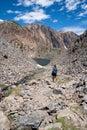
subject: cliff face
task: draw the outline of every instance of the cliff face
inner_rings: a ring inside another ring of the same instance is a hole
[[[25,27],[23,27],[20,25],[14,22],[8,21],[4,21],[4,22],[0,24],[0,37],[3,37],[4,38],[11,43],[22,50],[23,52],[27,52],[27,54],[31,56],[32,55],[37,55],[41,53],[43,52],[41,51],[48,50],[48,51],[52,48],[69,48],[78,37],[77,35],[72,32],[58,32],[54,30],[53,30],[50,28],[39,24],[35,24],[29,25]]]
[[[27,26],[27,27],[30,33],[31,31],[32,35],[32,38],[35,39],[36,42],[40,45],[41,43],[47,47],[50,48],[50,47],[59,48],[67,48],[71,46],[71,45],[78,37],[75,33],[71,32],[58,32],[54,30],[51,29],[51,28],[41,25],[37,24],[39,25],[31,25]]]
[[[74,43],[77,39],[78,38],[80,37],[74,33],[69,31],[70,32],[63,32],[62,31],[61,36],[63,40],[63,42],[66,48],[70,48]]]

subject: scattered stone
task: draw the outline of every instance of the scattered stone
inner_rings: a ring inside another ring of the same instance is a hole
[[[64,93],[62,88],[57,88],[53,90],[53,93],[56,94],[63,94]]]
[[[83,66],[87,67],[87,62],[85,62],[84,61]]]
[[[47,86],[48,85],[52,85],[51,84],[49,81],[46,81]]]
[[[52,115],[58,111],[54,108],[54,109],[47,112],[49,113],[47,114]]]
[[[35,85],[39,84],[38,83],[36,80],[32,80],[29,84],[30,86]]]
[[[6,55],[2,56],[6,59],[8,59],[8,56]]]

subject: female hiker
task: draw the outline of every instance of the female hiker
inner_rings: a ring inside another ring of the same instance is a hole
[[[57,75],[57,68],[55,64],[52,70],[52,77],[53,83]]]

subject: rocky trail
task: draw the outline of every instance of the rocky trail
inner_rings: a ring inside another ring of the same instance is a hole
[[[0,103],[0,116],[1,114],[0,121],[0,130],[86,130],[87,128],[87,80],[86,75],[82,74],[75,77],[69,76],[71,75],[65,75],[63,72],[59,71],[64,69],[61,69],[61,66],[59,66],[59,70],[57,78],[55,82],[52,82],[51,76],[51,72],[52,66],[47,66],[37,70],[36,72],[26,76],[21,80],[11,85],[8,88],[3,99]]]

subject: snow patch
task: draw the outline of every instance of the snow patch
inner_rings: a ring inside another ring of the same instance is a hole
[[[64,44],[64,48],[67,49],[67,48]]]
[[[44,67],[40,65],[38,64],[37,63],[37,67],[42,68]]]

